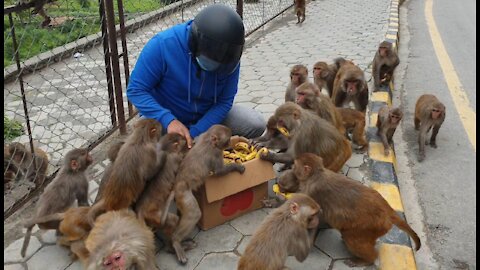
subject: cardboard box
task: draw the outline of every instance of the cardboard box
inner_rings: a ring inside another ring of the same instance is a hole
[[[235,172],[219,177],[208,177],[205,183],[195,194],[202,212],[202,216],[198,224],[202,230],[206,230],[222,224],[237,217],[262,207],[262,200],[268,198],[268,180],[275,178],[275,174],[272,163],[258,159],[254,159],[243,163],[246,169],[243,175]]]

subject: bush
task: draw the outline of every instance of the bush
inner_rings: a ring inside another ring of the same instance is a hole
[[[4,113],[4,141],[10,141],[15,138],[24,134],[24,130],[21,122],[16,120],[10,120]]]

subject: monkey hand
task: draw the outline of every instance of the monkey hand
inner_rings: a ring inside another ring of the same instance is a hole
[[[235,135],[230,138],[230,146],[228,147],[233,148],[234,148],[234,147],[237,143],[241,142],[245,143],[250,144],[250,141],[246,138],[242,136]]]
[[[430,142],[430,146],[434,148],[437,148],[436,142],[432,142],[434,141]]]
[[[243,174],[245,171],[245,166],[241,164],[240,164],[236,163],[238,164],[234,164],[238,166],[236,166],[236,171],[237,171],[241,174]]]

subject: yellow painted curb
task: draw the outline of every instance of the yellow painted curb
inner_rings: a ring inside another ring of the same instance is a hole
[[[389,105],[391,105],[391,101],[388,92],[373,92],[371,96],[371,101],[376,102],[384,102],[388,104]]]
[[[371,184],[371,187],[382,195],[382,196],[389,204],[395,211],[399,211],[404,212],[402,201],[401,199],[399,190],[397,186],[393,184],[390,184],[376,183],[375,182]]]
[[[376,126],[378,115],[377,113],[371,113],[370,116],[369,121],[370,119],[369,124],[369,126],[372,127],[376,127]]]
[[[370,142],[369,145],[369,155],[371,159],[378,161],[385,162],[394,163],[394,152],[390,151],[389,155],[387,156],[384,155],[384,148],[382,143],[378,142]]]
[[[397,35],[389,34],[387,34],[386,37],[386,39],[391,39],[396,40],[397,39]]]
[[[409,247],[401,245],[390,244],[382,243],[379,249],[379,269],[384,270],[417,270],[415,260],[412,249]]]

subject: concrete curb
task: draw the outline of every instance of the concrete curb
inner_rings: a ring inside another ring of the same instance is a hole
[[[398,186],[398,180],[396,174],[396,163],[395,150],[391,151],[389,157],[383,154],[384,149],[379,137],[376,134],[377,111],[385,104],[392,105],[392,91],[395,90],[391,81],[389,86],[381,89],[370,96],[369,122],[370,124],[367,131],[369,139],[369,150],[368,152],[372,174],[372,179],[371,187],[379,192],[399,215],[405,219],[403,205]],[[406,233],[394,226],[386,235],[380,238],[379,259],[379,268],[383,270],[416,270],[416,265],[410,238]],[[392,0],[391,4],[388,28],[385,39],[393,44],[394,50],[398,51],[399,11],[399,0]]]

